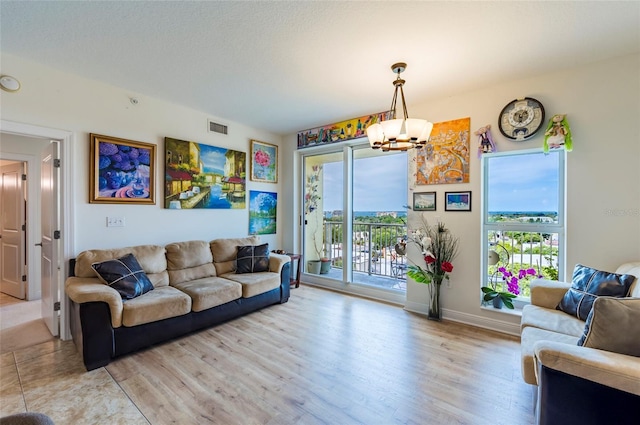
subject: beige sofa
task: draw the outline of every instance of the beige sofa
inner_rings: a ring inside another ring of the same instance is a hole
[[[143,245],[126,248],[84,251],[74,260],[73,273],[65,282],[65,291],[70,301],[70,322],[73,339],[81,354],[87,370],[107,365],[111,359],[166,340],[231,319],[269,305],[287,302],[289,294],[290,257],[269,253],[269,271],[237,274],[235,269],[237,246],[260,245],[259,237],[248,237],[172,243],[165,246]],[[126,300],[113,288],[101,282],[91,264],[119,258],[129,253],[133,254],[153,285],[153,289],[135,298]]]
[[[585,330],[585,322],[555,308],[570,287],[571,283],[539,279],[531,283],[531,304],[524,307],[521,322],[521,344],[522,378],[529,384],[538,385],[538,405],[539,423],[586,423],[624,423],[624,419],[612,422],[610,406],[602,400],[608,396],[613,400],[631,400],[640,404],[640,357],[576,345]],[[615,273],[635,275],[636,279],[630,290],[630,298],[640,298],[640,262],[625,263],[617,269]],[[640,335],[629,329],[614,328],[610,332],[622,337],[640,339]],[[570,409],[577,403],[568,401],[572,398],[579,401],[580,408],[575,413]],[[635,316],[640,306],[635,300],[630,300]],[[593,304],[603,311],[607,301],[601,302]],[[598,422],[600,413],[608,422]],[[564,392],[570,393],[565,401],[563,397]],[[622,317],[619,324],[626,323]],[[544,372],[546,381],[541,376]]]

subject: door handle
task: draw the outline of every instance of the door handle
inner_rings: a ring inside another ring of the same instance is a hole
[[[41,248],[43,244],[42,243],[42,242],[38,243],[36,243],[35,246],[40,246]]]

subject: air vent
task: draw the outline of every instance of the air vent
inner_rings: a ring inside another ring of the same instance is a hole
[[[208,131],[223,134],[228,134],[228,127],[225,125],[213,122],[214,121],[209,120],[208,123]]]

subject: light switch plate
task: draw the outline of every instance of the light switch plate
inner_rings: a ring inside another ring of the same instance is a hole
[[[107,217],[107,227],[124,227],[125,225],[125,218],[123,217]]]

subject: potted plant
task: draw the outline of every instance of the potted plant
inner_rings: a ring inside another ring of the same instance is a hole
[[[313,274],[319,274],[321,269],[321,264],[320,260],[311,260],[307,261],[307,272]]]
[[[512,310],[514,307],[512,300],[517,296],[509,292],[498,291],[493,287],[485,287],[487,286],[481,288],[484,295],[483,300],[487,302],[492,301],[494,308],[501,309],[503,305]]]
[[[331,261],[330,259],[326,257],[322,257],[320,260],[320,274],[328,274],[331,268]]]
[[[534,268],[524,269],[520,269],[517,276],[515,275],[504,267],[499,267],[490,280],[491,285],[482,287],[481,289],[483,293],[483,300],[487,302],[492,301],[494,308],[500,309],[503,305],[510,309],[514,309],[513,300],[520,293],[519,286],[520,279],[525,279],[530,276],[534,276],[537,274]],[[499,291],[497,287],[498,285],[494,277],[500,272],[503,281],[507,286],[507,291]]]
[[[321,272],[322,244],[322,240],[318,240],[318,232],[321,234],[320,219],[322,212],[318,210],[321,198],[319,192],[320,177],[322,169],[321,165],[313,165],[306,179],[305,196],[305,215],[312,224],[313,228],[308,229],[311,236],[312,245],[317,257],[307,261],[307,273],[318,274]]]

